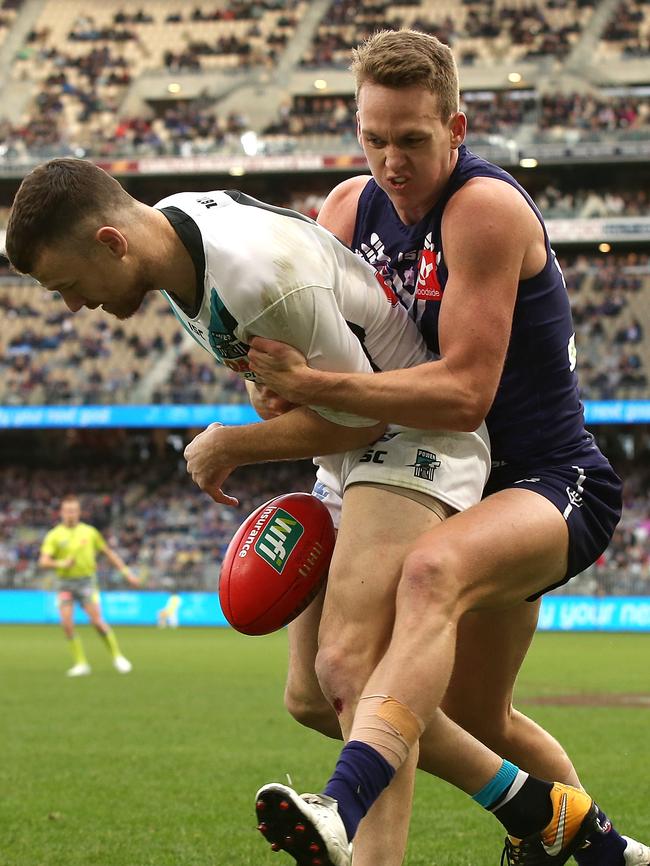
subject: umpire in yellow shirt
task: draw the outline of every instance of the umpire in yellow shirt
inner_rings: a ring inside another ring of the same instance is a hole
[[[74,604],[75,600],[84,609],[93,625],[106,644],[111,654],[114,666],[119,673],[129,673],[133,666],[121,653],[115,635],[101,615],[96,577],[96,555],[103,552],[109,560],[132,585],[139,586],[139,580],[125,564],[121,557],[107,545],[100,532],[94,527],[80,521],[81,509],[79,499],[72,494],[62,500],[60,508],[61,523],[47,533],[41,547],[39,563],[41,567],[56,569],[58,584],[57,602],[61,623],[66,636],[70,642],[74,664],[67,672],[67,676],[76,677],[90,674],[91,669],[86,658],[81,640],[74,630]]]

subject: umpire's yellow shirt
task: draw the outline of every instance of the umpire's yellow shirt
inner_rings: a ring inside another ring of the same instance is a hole
[[[41,547],[41,553],[58,560],[73,558],[74,562],[70,568],[56,568],[57,576],[63,579],[71,579],[96,576],[96,554],[106,548],[106,543],[100,532],[92,526],[80,521],[75,527],[68,527],[62,522],[47,533]]]

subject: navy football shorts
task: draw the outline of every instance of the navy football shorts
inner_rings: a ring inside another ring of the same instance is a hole
[[[504,489],[525,488],[544,496],[561,512],[566,521],[569,532],[568,565],[564,578],[527,599],[533,601],[544,593],[561,585],[593,564],[607,547],[620,518],[622,509],[622,482],[604,456],[593,445],[572,455],[569,461],[554,465],[517,467],[510,465],[498,466],[493,469],[484,491],[484,497]]]

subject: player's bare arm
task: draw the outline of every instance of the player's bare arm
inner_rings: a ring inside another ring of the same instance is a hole
[[[43,568],[54,568],[63,569],[72,567],[74,563],[74,558],[70,557],[62,559],[57,559],[46,553],[42,553],[39,558],[39,566]]]
[[[536,218],[520,194],[500,182],[481,178],[467,184],[448,204],[443,223],[443,243],[449,275],[442,303],[439,328],[442,359],[412,368],[374,374],[340,373],[312,370],[293,348],[255,337],[249,357],[252,367],[273,389],[299,404],[308,400],[343,410],[351,410],[410,426],[435,429],[475,430],[487,413],[497,390],[507,349],[519,278],[532,276],[544,266],[543,236]],[[485,218],[485,213],[496,214],[491,220]]]
[[[318,223],[331,232],[346,245],[351,246],[354,232],[359,197],[370,179],[368,174],[347,179],[335,187],[328,195],[322,206],[317,219]]]
[[[237,466],[254,463],[281,460],[301,459],[353,450],[364,446],[378,438],[386,426],[381,422],[369,426],[353,427],[332,423],[307,407],[300,407],[267,421],[234,427],[212,424],[188,445],[184,453],[188,471],[197,485],[219,503],[236,506],[238,501],[223,492],[222,484]]]
[[[102,551],[110,562],[131,585],[136,586],[140,586],[140,580],[126,564],[119,554],[107,545]]]

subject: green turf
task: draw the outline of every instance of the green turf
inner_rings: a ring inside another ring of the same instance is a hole
[[[257,836],[252,810],[252,796],[258,784],[290,775],[300,790],[317,788],[327,776],[339,748],[299,726],[285,715],[282,704],[286,635],[250,639],[225,630],[180,630],[176,632],[134,628],[117,630],[124,652],[134,662],[134,673],[120,677],[110,666],[104,645],[87,629],[80,629],[94,670],[92,677],[69,681],[62,675],[69,661],[63,639],[56,627],[6,627],[0,628],[1,688],[0,697],[0,865],[5,866],[262,866],[289,862],[285,855],[272,855]],[[572,754],[585,782],[629,834],[649,839],[647,739],[650,729],[649,709],[536,706],[521,705],[558,736]],[[650,690],[650,636],[544,635],[538,635],[520,678],[520,697],[576,692],[641,692]],[[407,866],[490,866],[499,862],[501,833],[498,824],[460,793],[428,777],[419,776]]]

